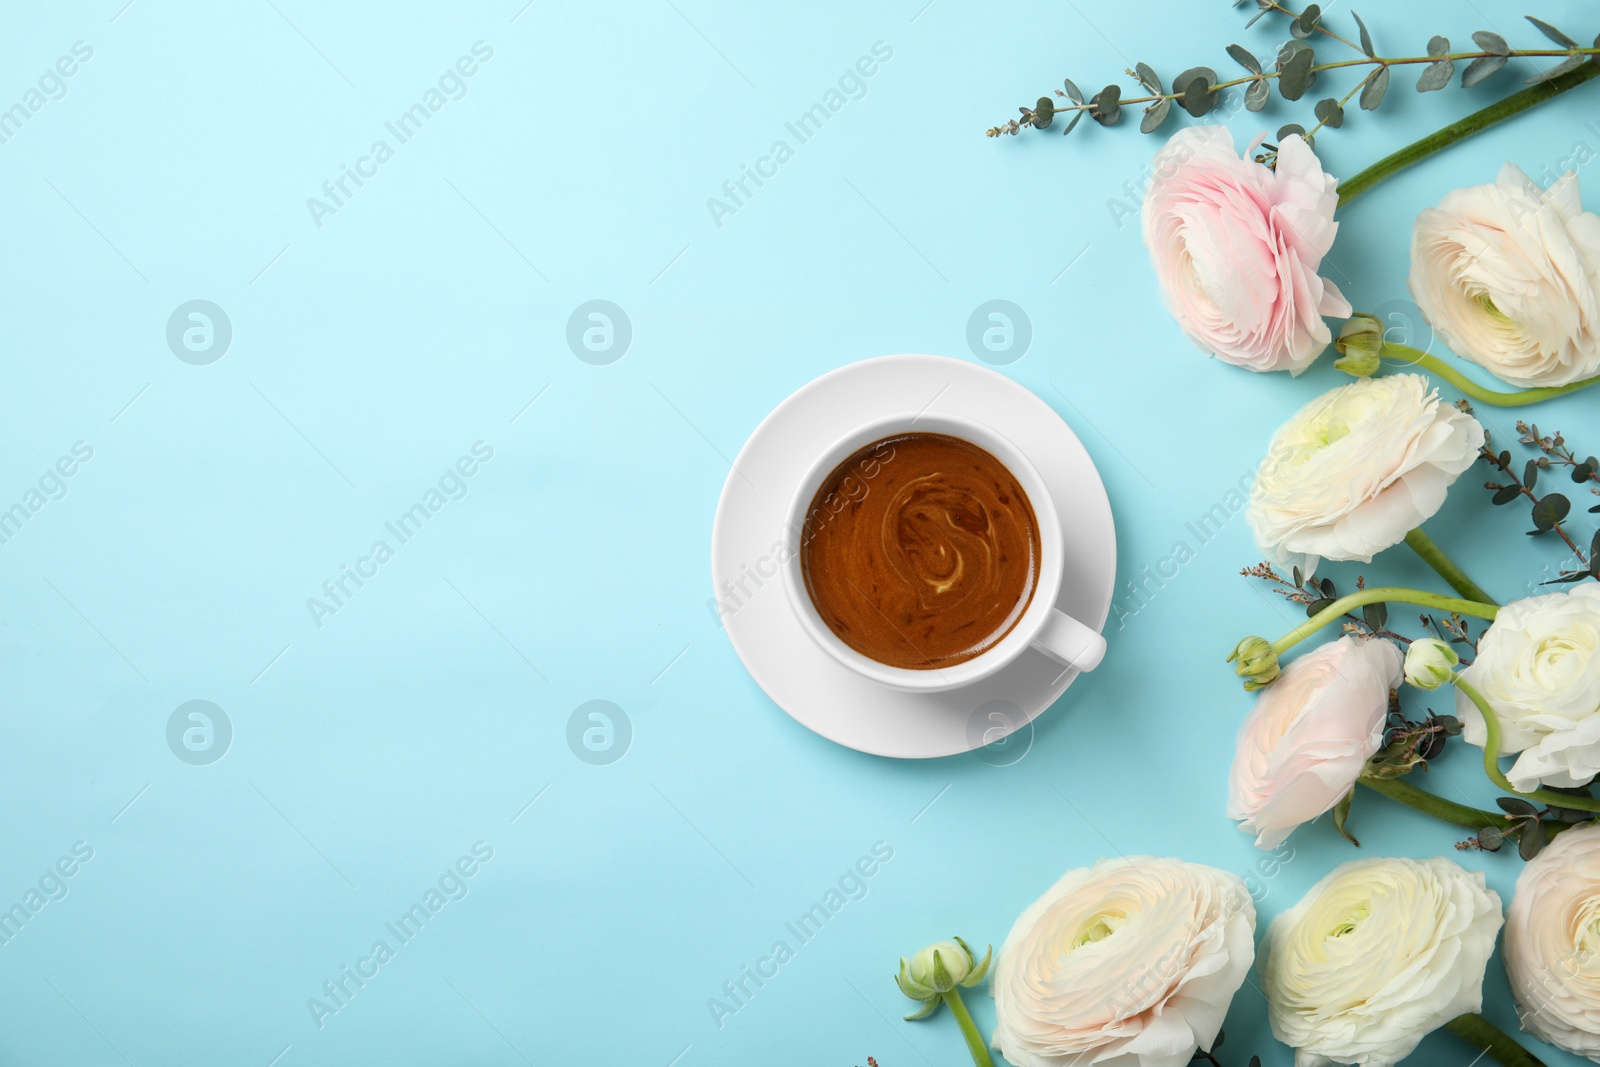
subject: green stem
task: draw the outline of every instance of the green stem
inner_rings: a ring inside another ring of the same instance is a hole
[[[1280,656],[1295,645],[1353,609],[1376,603],[1399,602],[1491,620],[1495,618],[1497,607],[1480,601],[1460,599],[1402,587],[1374,587],[1346,595],[1276,641],[1272,642],[1272,650]]]
[[[1338,191],[1341,207],[1380,181],[1446,147],[1600,75],[1600,63],[1586,62],[1554,79],[1545,79],[1441,129],[1387,156],[1340,183]]]
[[[987,1047],[963,1002],[958,989],[954,988],[940,995],[958,1022],[976,1067],[994,1067]]]
[[[1384,342],[1379,358],[1388,357],[1407,365],[1423,369],[1446,380],[1458,390],[1477,401],[1497,407],[1514,407],[1532,404],[1580,390],[1600,382],[1600,376],[1587,378],[1560,386],[1527,389],[1511,392],[1492,391],[1484,388],[1438,358],[1406,345],[1390,342]]]
[[[1464,1014],[1446,1023],[1444,1027],[1477,1048],[1484,1051],[1505,1067],[1545,1067],[1544,1062],[1479,1014]]]
[[[1470,807],[1447,800],[1400,779],[1365,777],[1358,778],[1358,784],[1418,811],[1450,824],[1471,830],[1475,832],[1489,826],[1500,827],[1507,821],[1505,813],[1487,811]]]
[[[1364,776],[1358,779],[1358,784],[1422,813],[1446,823],[1471,830],[1475,833],[1487,827],[1500,828],[1507,838],[1516,839],[1521,827],[1506,827],[1511,817],[1503,812],[1492,812],[1449,801],[1401,779],[1376,778]],[[1547,840],[1577,825],[1559,820],[1543,820],[1543,828]]]
[[[1600,812],[1600,800],[1539,789],[1528,792],[1518,791],[1501,770],[1498,764],[1501,728],[1496,712],[1476,688],[1456,674],[1452,679],[1457,688],[1467,695],[1479,711],[1485,721],[1484,768],[1489,779],[1500,788],[1520,798],[1566,809]]]
[[[1487,604],[1494,605],[1498,603],[1467,576],[1419,527],[1412,530],[1404,537],[1405,544],[1464,597]]]

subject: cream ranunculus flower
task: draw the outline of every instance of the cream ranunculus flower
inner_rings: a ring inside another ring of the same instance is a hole
[[[1020,915],[1000,951],[991,982],[998,1021],[991,1044],[1017,1067],[1064,1067],[1092,1063],[1100,1067],[1186,1067],[1197,1048],[1209,1049],[1253,961],[1254,907],[1243,880],[1225,871],[1172,859],[1136,857],[1101,861],[1089,868],[1070,871]]]
[[[1254,371],[1287,370],[1299,375],[1328,345],[1332,335],[1322,316],[1348,316],[1352,308],[1332,282],[1317,273],[1335,237],[1336,180],[1324,172],[1314,153],[1297,135],[1283,138],[1274,170],[1238,154],[1226,126],[1189,127],[1174,134],[1152,160],[1153,174],[1142,209],[1143,234],[1166,306],[1193,344],[1223,360]]]
[[[1600,217],[1581,209],[1576,173],[1570,172],[1543,191],[1514,165],[1506,164],[1496,183],[1453,191],[1436,208],[1423,211],[1416,220],[1412,238],[1410,289],[1426,319],[1456,353],[1481,365],[1508,382],[1530,387],[1559,386],[1600,373]]]
[[[1505,605],[1482,637],[1473,663],[1460,674],[1492,706],[1501,725],[1500,755],[1521,754],[1506,775],[1516,789],[1527,792],[1542,784],[1564,788],[1584,784],[1600,772],[1600,585],[1585,582],[1565,592],[1534,596]],[[1485,724],[1475,704],[1463,693],[1457,692],[1457,713],[1463,724],[1463,737],[1481,748],[1486,742]]]
[[[1262,690],[1240,729],[1229,782],[1228,817],[1241,821],[1241,828],[1256,835],[1256,846],[1270,850],[1286,839],[1294,828],[1331,810],[1353,788],[1368,759],[1383,745],[1390,693],[1401,681],[1402,656],[1391,641],[1344,636],[1292,661],[1276,681]]]
[[[1315,885],[1297,905],[1274,920],[1264,941],[1263,986],[1274,1036],[1296,1049],[1296,1067],[1348,1064],[1383,1067],[1402,1061],[1426,1034],[1459,1015],[1480,1010],[1485,971],[1502,921],[1498,895],[1485,887],[1484,876],[1440,857],[1419,861],[1399,858],[1359,860],[1343,864]]]
[[[1326,393],[1304,406],[1277,432],[1257,473],[1246,514],[1260,548],[1276,561],[1312,572],[1320,559],[1370,561],[1373,555],[1399,542],[1442,506],[1449,486],[1473,463],[1485,436],[1477,420],[1439,399],[1425,377],[1413,373],[1358,380]]]
[[[1600,1062],[1600,825],[1565,830],[1522,869],[1508,910],[1503,955],[1524,1030],[1565,1050]]]

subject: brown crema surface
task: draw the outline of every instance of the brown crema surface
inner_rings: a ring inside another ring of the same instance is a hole
[[[922,670],[953,666],[985,652],[1010,631],[1029,605],[1037,583],[1041,539],[1032,505],[1010,471],[991,453],[966,440],[946,434],[909,433],[874,441],[845,460],[824,479],[812,502],[801,540],[801,567],[807,592],[825,623],[843,643],[875,661],[894,667]]]

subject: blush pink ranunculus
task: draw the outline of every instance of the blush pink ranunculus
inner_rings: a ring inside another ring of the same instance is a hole
[[[1229,363],[1254,371],[1287,370],[1298,375],[1330,344],[1331,332],[1323,316],[1350,316],[1352,308],[1334,284],[1317,273],[1339,227],[1333,220],[1337,184],[1298,135],[1282,139],[1274,170],[1236,153],[1230,132],[1223,126],[1198,126],[1177,132],[1152,160],[1153,174],[1143,208],[1143,232],[1166,306],[1188,337],[1201,349]]]
[[[1257,701],[1241,726],[1230,776],[1227,815],[1241,822],[1241,828],[1256,835],[1258,848],[1274,849],[1298,826],[1332,809],[1354,786],[1368,759],[1382,746],[1391,690],[1401,684],[1403,660],[1396,646],[1386,639],[1367,639],[1345,636],[1291,661],[1276,681],[1260,690]]]

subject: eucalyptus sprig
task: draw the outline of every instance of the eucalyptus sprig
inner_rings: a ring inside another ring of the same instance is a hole
[[[1564,571],[1543,584],[1568,584],[1591,578],[1600,579],[1600,529],[1593,534],[1588,555],[1576,543],[1563,524],[1571,510],[1571,501],[1564,493],[1553,491],[1542,494],[1535,492],[1541,471],[1550,465],[1547,457],[1528,459],[1520,476],[1514,469],[1514,460],[1509,450],[1495,451],[1486,432],[1484,445],[1479,448],[1479,456],[1500,472],[1505,481],[1485,481],[1484,488],[1493,492],[1492,503],[1499,507],[1521,498],[1531,502],[1531,519],[1535,529],[1528,531],[1530,537],[1555,532],[1566,545],[1578,566],[1574,570]],[[1591,469],[1587,459],[1573,464],[1572,475],[1575,481],[1585,482]],[[1537,427],[1518,422],[1518,428],[1525,438],[1538,438]]]
[[[1451,83],[1458,63],[1464,63],[1459,84],[1464,88],[1475,86],[1500,70],[1513,58],[1560,58],[1562,62],[1529,78],[1527,83],[1550,82],[1587,65],[1584,79],[1600,73],[1591,58],[1600,53],[1600,35],[1589,48],[1554,26],[1530,15],[1525,18],[1558,48],[1512,49],[1502,35],[1485,29],[1471,34],[1478,50],[1453,52],[1448,38],[1438,34],[1428,40],[1424,55],[1379,56],[1365,23],[1353,11],[1357,41],[1326,27],[1320,4],[1312,4],[1297,13],[1273,0],[1255,0],[1258,10],[1249,23],[1273,12],[1287,17],[1290,36],[1269,65],[1237,43],[1227,46],[1227,54],[1246,72],[1243,76],[1223,80],[1211,66],[1185,68],[1167,86],[1154,69],[1142,61],[1126,71],[1144,95],[1126,95],[1123,87],[1115,82],[1087,95],[1069,78],[1053,97],[1041,96],[1032,107],[1019,107],[1020,117],[987,130],[988,136],[1015,135],[1025,128],[1048,129],[1065,114],[1063,133],[1069,133],[1086,114],[1104,127],[1119,124],[1124,108],[1144,104],[1139,129],[1150,134],[1161,128],[1177,105],[1198,119],[1222,105],[1222,90],[1245,85],[1244,106],[1254,113],[1266,108],[1274,83],[1284,100],[1300,101],[1324,72],[1366,69],[1362,77],[1343,95],[1317,99],[1312,110],[1315,121],[1308,130],[1302,123],[1287,123],[1276,132],[1279,140],[1298,133],[1309,143],[1323,127],[1339,128],[1345,121],[1347,104],[1356,96],[1361,110],[1376,110],[1384,100],[1394,67],[1424,66],[1415,85],[1418,92],[1438,91]],[[1320,62],[1311,39],[1320,34],[1359,53],[1357,58]],[[1271,163],[1274,150],[1269,146],[1263,160]]]

